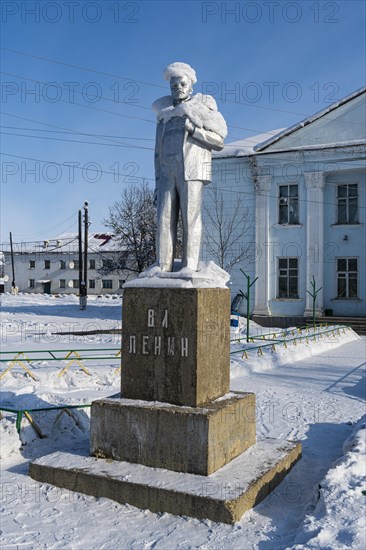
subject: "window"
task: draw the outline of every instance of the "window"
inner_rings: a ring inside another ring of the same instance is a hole
[[[80,266],[79,260],[73,260],[73,269],[78,270],[79,270],[79,264]]]
[[[358,298],[358,260],[355,258],[338,258],[337,261],[337,298]]]
[[[89,288],[91,289],[95,289],[95,279],[89,279]]]
[[[66,280],[64,279],[60,279],[59,282],[59,287],[62,288],[66,288]]]
[[[96,263],[95,259],[90,259],[89,262],[89,269],[96,269]]]
[[[289,185],[279,185],[279,224],[295,224],[293,225],[299,224],[298,205],[298,184],[293,184]]]
[[[111,279],[103,279],[102,282],[102,288],[105,289],[112,289],[113,286],[112,281]]]
[[[29,269],[35,269],[35,264],[36,264],[35,260],[30,260],[29,263]]]
[[[345,184],[343,185],[338,185],[337,190],[337,204],[338,208],[337,219],[337,223],[342,224],[353,224],[358,223],[358,184]]]
[[[104,269],[113,269],[113,260],[111,259],[103,259],[102,261],[102,265]]]
[[[63,270],[64,269],[66,269],[66,261],[64,260],[60,260],[59,267],[59,268]]]
[[[35,288],[35,279],[29,279],[28,287],[31,288]]]
[[[73,288],[79,288],[79,279],[75,279],[71,281],[73,282],[73,286],[72,284]]]
[[[277,297],[280,298],[294,299],[298,298],[298,258],[278,258],[278,290]]]
[[[45,260],[44,263],[44,269],[45,269],[49,270],[50,268],[50,260]]]
[[[119,289],[122,289],[124,284],[126,281],[124,280],[119,280]]]

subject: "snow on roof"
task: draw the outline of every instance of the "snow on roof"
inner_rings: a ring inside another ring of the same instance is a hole
[[[254,147],[254,152],[260,152],[277,142],[283,138],[312,123],[345,104],[356,98],[360,96],[366,92],[366,87],[363,87],[350,94],[344,98],[334,103],[328,107],[319,111],[318,112],[283,130],[279,133],[269,138],[262,142],[258,142]]]
[[[360,96],[366,92],[366,87],[363,87],[324,109],[287,128],[283,128],[263,133],[232,142],[225,145],[222,151],[218,152],[212,152],[213,158],[243,157],[264,151],[268,147],[274,144],[298,130],[317,120],[352,100]]]
[[[17,253],[51,252],[62,253],[74,253],[78,252],[78,233],[66,233],[55,238],[40,241],[28,242],[14,243],[14,252]],[[89,252],[112,252],[121,251],[121,247],[113,234],[109,233],[90,233],[88,237],[88,244]],[[1,245],[3,252],[10,252],[10,246],[8,242]]]
[[[243,157],[254,153],[255,146],[262,143],[270,138],[271,139],[285,130],[282,128],[274,130],[249,137],[239,140],[233,142],[225,145],[222,151],[218,152],[212,152],[213,159],[214,158]]]

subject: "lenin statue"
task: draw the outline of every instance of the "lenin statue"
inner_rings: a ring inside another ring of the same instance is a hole
[[[170,84],[171,95],[160,98],[154,102],[153,109],[157,115],[157,126],[155,152],[155,164],[157,215],[158,222],[157,235],[157,265],[163,271],[172,271],[177,237],[177,226],[180,210],[183,226],[183,250],[182,267],[197,272],[202,238],[202,200],[203,186],[211,182],[211,150],[221,151],[227,132],[225,120],[218,111],[214,97],[198,93],[192,96],[192,87],[197,81],[195,71],[188,64],[176,62],[167,66],[164,72],[164,77]]]

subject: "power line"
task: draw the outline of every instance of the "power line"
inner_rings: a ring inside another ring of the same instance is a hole
[[[144,141],[155,141],[154,138],[145,138],[129,136],[106,135],[104,134],[95,134],[83,132],[68,130],[70,131],[39,129],[35,128],[19,127],[0,125],[0,128],[3,128],[17,130],[22,130],[36,132],[34,131],[43,132],[56,133],[74,135],[83,135],[87,136],[98,137],[122,139],[128,139]],[[42,124],[41,122],[38,123]],[[21,118],[23,117],[18,117]]]
[[[15,54],[24,56],[36,59],[47,62],[61,65],[76,69],[112,77],[115,78],[136,82],[145,85],[152,86],[158,88],[165,88],[165,86],[149,82],[142,81],[124,76],[111,73],[88,68],[82,66],[76,65],[39,56],[34,55],[26,52],[20,52],[22,51],[6,48],[0,47],[1,50],[10,52]]]
[[[117,104],[129,106],[142,109],[151,112],[151,108],[140,105],[130,102],[116,101],[113,99],[101,95],[98,99],[103,99],[101,100],[109,101],[115,104]],[[56,84],[54,83],[48,83],[40,80],[36,80],[25,76],[7,72],[1,70],[0,73],[9,76],[23,80],[25,80],[36,83],[45,85],[48,84]],[[73,90],[73,93],[77,93],[84,97],[83,92],[78,90]],[[63,90],[67,90],[67,88],[58,83],[55,83]],[[75,103],[72,101],[67,101],[67,103]],[[62,101],[59,98],[58,101]]]
[[[256,196],[256,191],[247,191],[233,190],[225,188],[217,187],[217,189],[223,192],[228,192],[237,194],[241,195],[241,194],[245,195]],[[304,202],[309,203],[329,205],[333,206],[337,206],[337,203],[328,202],[322,201],[313,201],[311,200],[298,198],[299,202]],[[31,160],[38,162],[48,163],[49,161],[20,156],[18,155],[13,155],[6,153],[2,153],[6,156]],[[107,174],[124,176],[127,176],[122,174],[100,170],[95,170],[90,168],[91,171]],[[150,178],[139,176],[131,176],[137,179],[144,180],[155,181],[155,178]],[[266,194],[267,197],[279,200],[277,195]],[[52,163],[57,165],[62,166],[64,165],[60,163],[54,162]],[[358,207],[361,209],[365,209],[366,207],[359,205]],[[81,170],[82,170],[82,167],[74,167]],[[336,186],[335,182],[334,184],[329,184]]]
[[[32,237],[40,235],[50,231],[52,231],[58,227],[62,226],[63,224],[67,222],[72,218],[76,216],[77,212],[75,212],[62,221],[47,229],[36,232],[35,233],[19,234],[16,235],[17,238],[25,236],[30,237],[28,236]],[[72,227],[77,223],[75,221],[74,223],[63,230],[64,231],[66,231]]]
[[[66,104],[70,104],[75,106],[79,106],[93,110],[98,111],[110,113],[119,116],[135,119],[155,124],[156,122],[149,119],[145,119],[141,117],[137,117],[104,109],[98,108],[90,105],[86,105],[74,101],[70,101],[64,100],[60,98],[58,101]],[[19,79],[28,80],[32,82],[40,83],[45,84],[44,82],[19,75],[2,71],[0,71],[2,75],[3,74],[14,77]],[[228,127],[248,131],[255,132],[259,132],[264,134],[273,135],[269,132],[266,132],[243,127],[235,126],[228,124]],[[111,99],[102,97],[101,98],[121,105],[130,106],[136,106],[130,103],[116,102]],[[143,106],[138,106],[138,107],[142,108],[151,112],[151,108]],[[232,137],[232,139],[239,139],[241,138],[236,138]],[[77,92],[81,94],[83,92]]]
[[[161,85],[145,81],[141,81],[136,79],[110,73],[100,71],[92,69],[77,65],[70,64],[68,63],[39,56],[34,55],[29,53],[7,48],[0,48],[1,49],[15,54],[24,56],[40,60],[73,68],[106,76],[112,76],[112,77],[139,83],[141,84],[158,88],[166,89],[166,87]],[[239,102],[227,100],[221,100],[221,103],[230,103],[240,105],[245,105],[251,107],[287,113],[292,115],[309,116],[308,113],[296,112],[282,109],[278,109],[273,107],[257,105],[249,102]]]
[[[238,195],[245,195],[256,196],[256,192],[254,191],[250,191],[230,190],[232,189],[217,187],[216,185],[216,189],[220,191],[230,193],[234,193]],[[338,206],[338,203],[327,202],[323,201],[318,201],[306,199],[302,199],[298,197],[297,198],[298,202],[303,202],[313,204],[320,204],[334,206]],[[267,193],[263,194],[267,197],[272,198],[277,200],[280,198],[276,195],[272,195]],[[359,205],[358,204],[358,208],[362,209],[366,209],[366,207]],[[338,185],[336,184],[331,184],[334,185]]]
[[[88,166],[88,171],[105,174],[130,178],[133,178],[141,180],[146,180],[155,181],[155,178],[150,178],[143,176],[138,176],[131,174],[123,174],[116,172],[111,172],[100,169],[94,169]],[[1,153],[2,155],[26,160],[31,160],[37,162],[48,164],[54,164],[58,166],[67,166],[67,164],[58,162],[28,157],[6,153]],[[73,169],[84,170],[84,167],[74,166],[73,165]]]
[[[1,114],[15,118],[27,121],[27,122],[31,122],[54,128],[58,128],[60,129],[69,131],[74,134],[79,134],[89,136],[94,136],[94,134],[83,132],[79,132],[75,130],[69,128],[56,125],[25,117],[2,111]],[[100,136],[100,139],[103,139],[107,141],[115,143],[119,143],[112,139],[111,140],[109,136]]]
[[[155,121],[148,119],[144,119],[144,118],[117,112],[106,109],[95,107],[89,105],[85,105],[81,103],[75,102],[71,102],[61,99],[57,100],[62,103],[66,103],[66,104],[84,108],[95,111],[102,112],[114,115],[115,116],[119,116],[131,119],[139,120],[150,123],[155,124]],[[23,77],[4,72],[1,74],[6,74],[11,76],[15,76],[17,78],[23,78]]]
[[[79,140],[67,139],[59,138],[55,138],[47,136],[31,136],[24,134],[5,132],[1,131],[0,134],[5,135],[30,138],[33,139],[42,139],[50,141],[59,141],[73,143],[89,144],[94,145],[114,147],[128,148],[148,150],[154,150],[154,148],[150,147],[139,146],[139,145],[111,143],[102,143]]]

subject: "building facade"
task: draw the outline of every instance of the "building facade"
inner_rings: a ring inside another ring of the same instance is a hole
[[[15,282],[19,292],[58,294],[79,294],[79,256],[77,235],[69,234],[53,240],[35,242],[31,243],[14,243],[13,249],[14,253]],[[89,295],[122,294],[122,287],[125,281],[131,276],[131,272],[123,270],[124,260],[124,255],[110,234],[93,234],[89,236],[88,249],[87,291]],[[3,244],[2,249],[4,261],[4,292],[12,292],[12,273],[10,244]],[[117,263],[122,268],[118,270],[113,270]]]
[[[252,314],[259,316],[311,316],[313,306],[311,281],[317,290],[316,311],[317,315],[366,316],[366,228],[366,90],[362,89],[315,115],[288,129],[277,132],[264,142],[261,136],[226,146],[223,152],[216,155],[213,164],[213,185],[223,193],[228,214],[232,211],[233,203],[243,197],[254,221],[243,241],[237,243],[237,247],[247,247],[249,253],[231,269],[233,296],[247,284],[240,269],[257,281],[252,289]],[[213,208],[209,192],[207,192],[208,209]],[[206,231],[213,231],[208,222]]]

